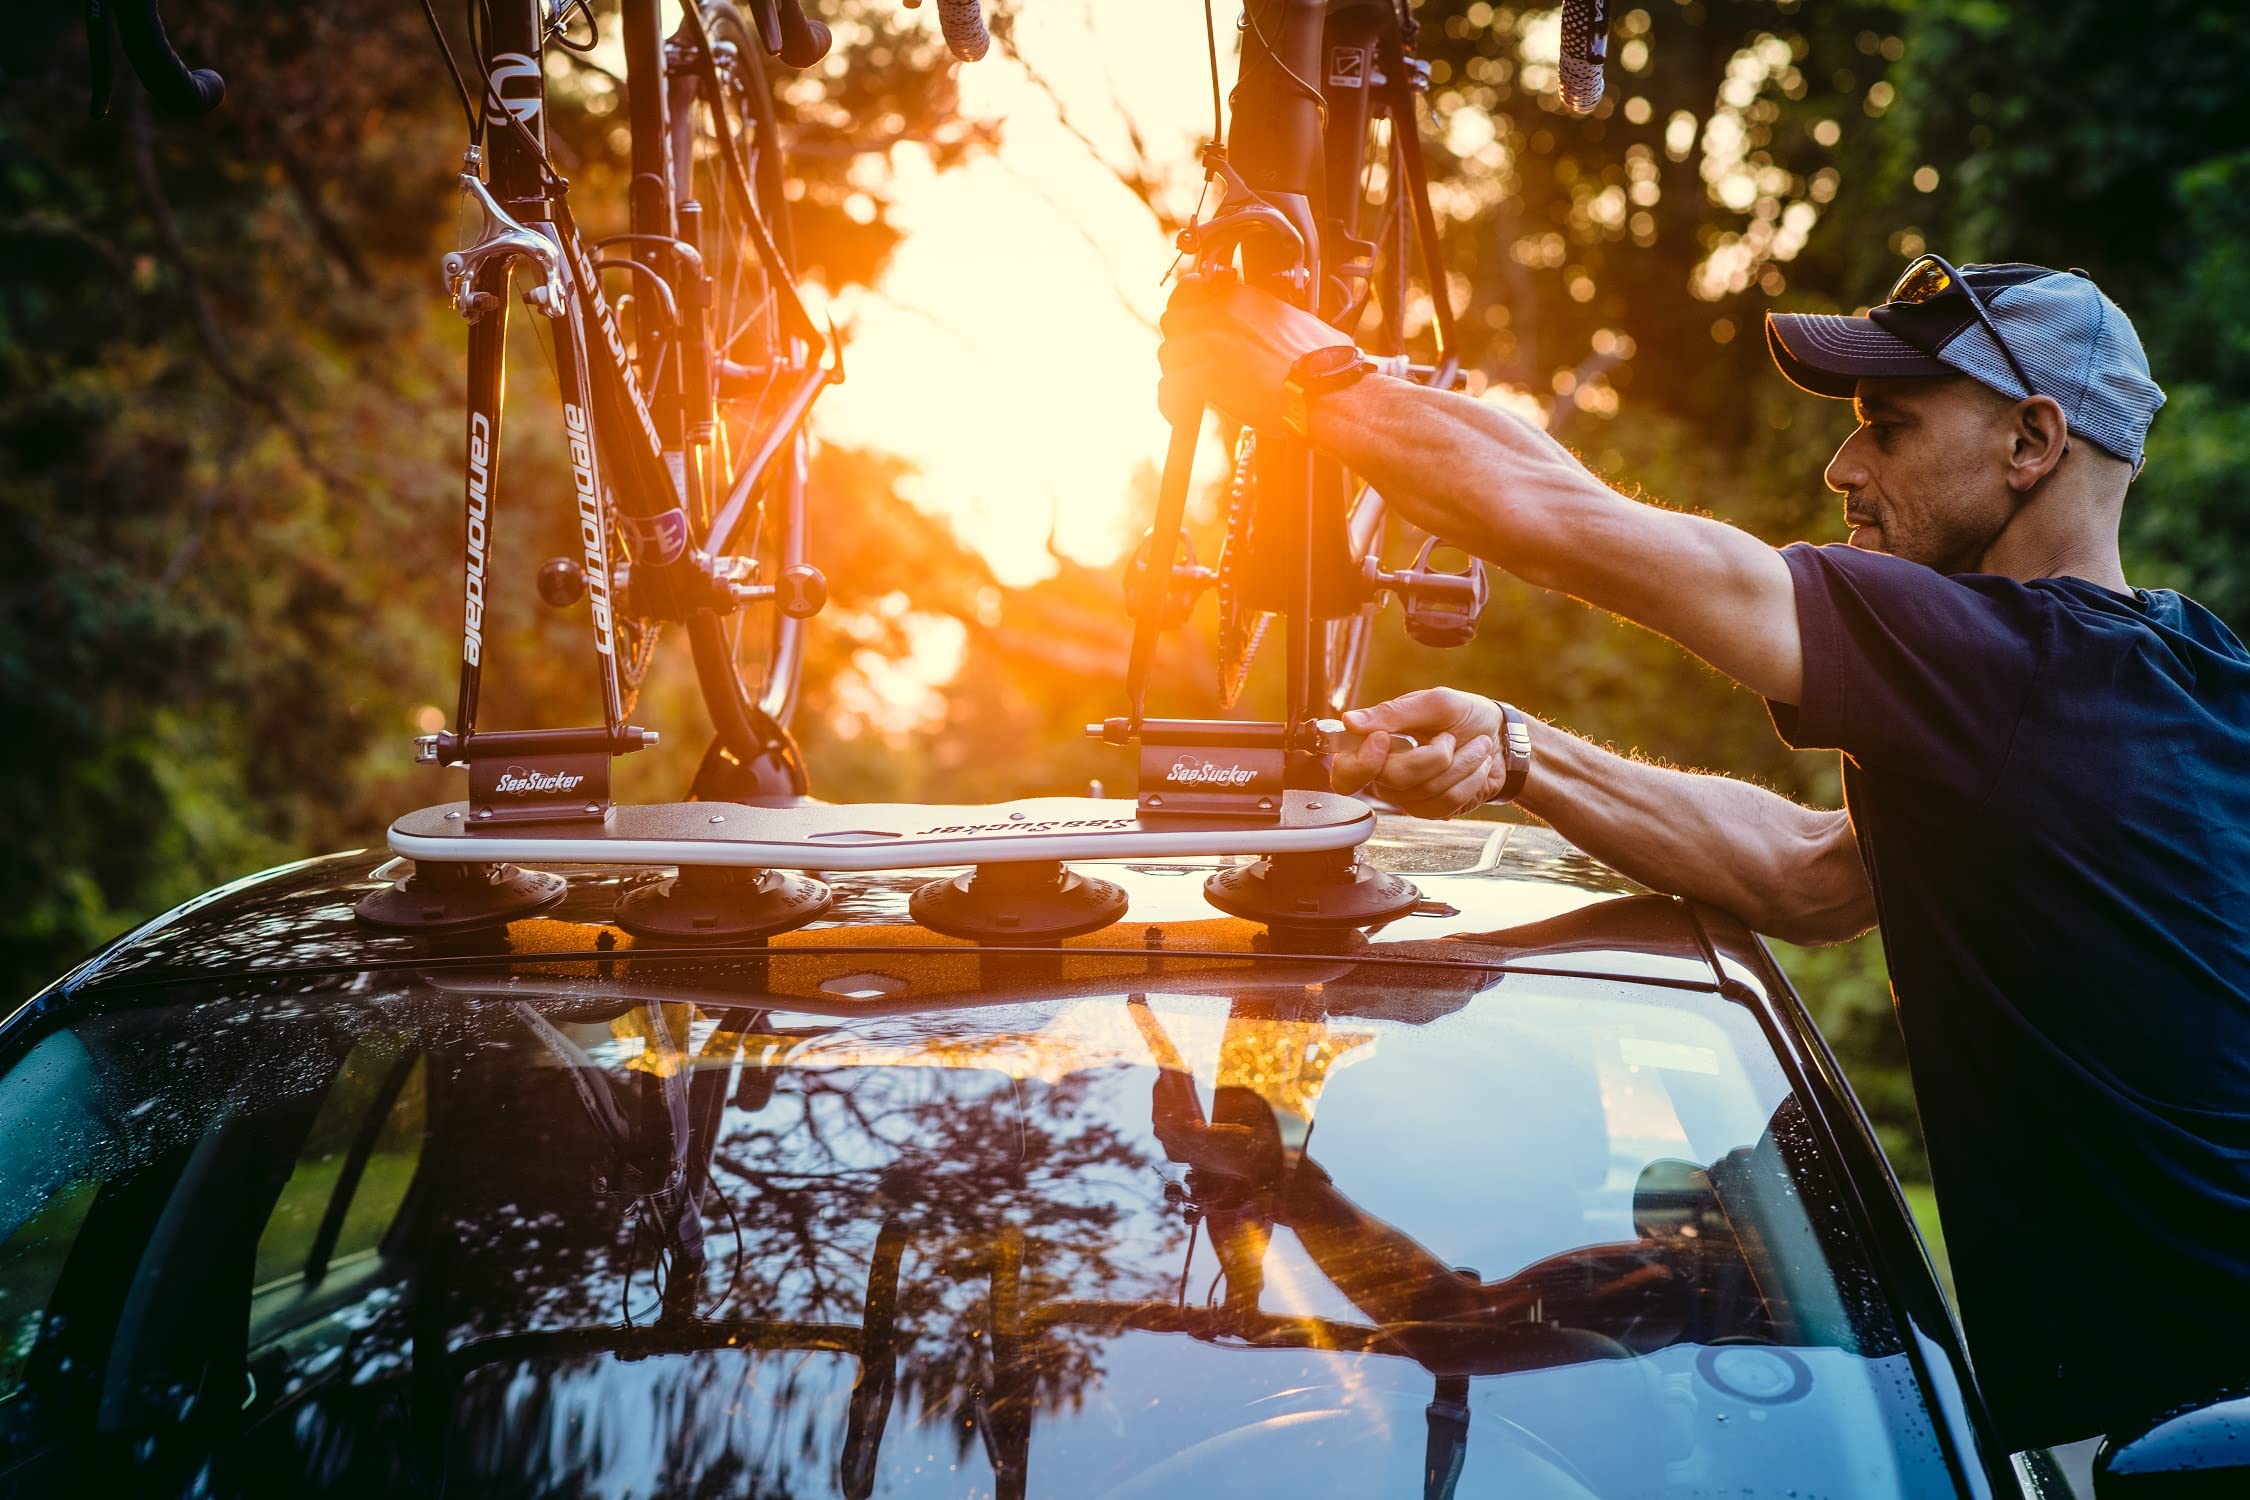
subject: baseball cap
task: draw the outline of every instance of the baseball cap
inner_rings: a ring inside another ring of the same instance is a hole
[[[2133,324],[2084,272],[2020,264],[1975,264],[1955,269],[1933,255],[1912,262],[1887,301],[1861,316],[1770,312],[1766,326],[1769,351],[1788,380],[1817,395],[1848,400],[1858,380],[1964,374],[2011,398],[2044,394],[2060,404],[2071,430],[2138,468],[2147,430],[2167,396],[2154,381]]]

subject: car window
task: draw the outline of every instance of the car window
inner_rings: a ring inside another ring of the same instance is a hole
[[[1611,979],[1385,964],[1150,961],[1140,989],[1091,987],[1064,959],[991,1004],[919,1012],[824,987],[872,957],[779,955],[747,965],[714,961],[645,991],[590,973],[367,975],[215,985],[68,1028],[80,1067],[0,1073],[0,1105],[92,1122],[90,1168],[21,1180],[33,1220],[81,1213],[81,1229],[0,1261],[6,1309],[68,1304],[35,1328],[22,1379],[39,1400],[16,1429],[69,1448],[124,1428],[199,1448],[203,1493],[413,1489],[435,1450],[461,1493],[848,1492],[878,1496],[1262,1493],[1422,1496],[1432,1462],[1457,1474],[1451,1495],[1831,1494],[1882,1497],[1957,1492],[1915,1362],[1810,1124],[1752,1010],[1718,994]],[[220,1391],[241,1414],[220,1430],[181,1417],[178,1390]],[[110,1428],[67,1399],[74,1380],[101,1386]],[[99,1182],[90,1212],[71,1207],[78,1181]],[[911,995],[917,960],[885,956]]]
[[[258,1238],[253,1255],[250,1336],[253,1349],[306,1317],[308,1305],[330,1300],[377,1269],[386,1232],[393,1226],[420,1162],[426,1121],[426,1060],[398,1033],[382,1032],[360,1039],[348,1054],[306,1134],[293,1167]]]
[[[95,1166],[111,1134],[98,1068],[79,1038],[63,1032],[43,1039],[8,1073],[9,1087],[0,1090],[0,1169],[0,1313],[0,1400],[17,1394],[58,1281],[98,1189]]]

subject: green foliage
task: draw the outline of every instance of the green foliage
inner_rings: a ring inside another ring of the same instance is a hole
[[[220,62],[230,83],[226,108],[192,125],[156,119],[127,73],[110,119],[88,121],[86,58],[73,7],[13,21],[0,126],[0,650],[0,717],[13,726],[0,779],[0,988],[24,994],[106,937],[211,885],[304,852],[375,842],[394,810],[429,793],[406,754],[419,716],[451,698],[459,564],[463,326],[438,296],[436,262],[457,234],[453,187],[463,121],[416,6],[357,12],[212,0],[167,17],[184,53]],[[851,109],[881,105],[956,157],[979,138],[953,115],[951,76],[932,66],[935,44],[897,45],[891,6],[869,4],[860,44],[886,52],[887,69],[793,81],[810,125],[797,224],[808,258],[841,280],[874,273],[892,241],[878,196],[866,224],[844,211]],[[527,584],[540,560],[567,551],[564,508],[521,504],[497,527],[494,716],[590,707],[581,621],[535,608]],[[623,200],[624,165],[606,119],[616,91],[590,71],[556,81],[553,146],[596,233]],[[552,408],[530,421],[549,386],[546,356],[518,321],[510,470],[525,496],[568,492]],[[823,516],[837,537],[882,537],[917,519],[894,499],[887,470],[831,454]],[[691,728],[624,779],[639,796],[677,795],[702,747]],[[932,572],[982,570],[926,520],[918,553]],[[665,726],[701,726],[690,683],[678,673],[650,689],[669,696]],[[905,574],[878,566],[841,603],[897,589]],[[812,691],[842,658],[828,637]]]

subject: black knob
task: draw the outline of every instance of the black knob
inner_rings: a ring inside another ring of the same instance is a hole
[[[577,563],[567,557],[556,557],[543,564],[537,573],[537,590],[543,601],[551,607],[562,608],[578,603],[585,595],[586,590],[584,573]]]
[[[782,570],[777,581],[776,598],[783,613],[793,618],[807,618],[820,612],[828,599],[828,587],[823,572],[808,564],[796,564]]]

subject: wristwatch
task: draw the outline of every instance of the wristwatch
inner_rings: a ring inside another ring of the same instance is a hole
[[[1528,779],[1532,764],[1532,750],[1528,720],[1513,704],[1494,699],[1502,720],[1499,747],[1506,769],[1501,787],[1487,802],[1492,805],[1509,804],[1521,793]]]
[[[1308,403],[1313,397],[1350,386],[1377,368],[1374,362],[1363,357],[1355,345],[1324,346],[1303,355],[1291,365],[1284,381],[1285,420],[1298,435],[1308,437]]]

